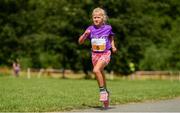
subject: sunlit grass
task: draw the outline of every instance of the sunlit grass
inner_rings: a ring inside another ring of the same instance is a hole
[[[23,111],[27,112],[36,111],[36,112],[41,111],[65,111],[69,110],[76,109],[86,108],[94,106],[101,106],[101,104],[98,100],[98,89],[96,80],[72,79],[59,79],[55,78],[43,77],[39,78],[35,77],[28,79],[24,77],[17,78],[10,76],[2,76],[0,79],[0,112],[7,111]],[[166,80],[111,80],[107,80],[108,87],[111,93],[111,104],[121,104],[131,102],[138,102],[146,100],[163,99],[171,98],[175,97],[180,96],[180,82],[175,80],[174,81]]]

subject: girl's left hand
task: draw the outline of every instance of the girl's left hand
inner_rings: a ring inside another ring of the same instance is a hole
[[[112,47],[112,52],[115,53],[117,52],[117,48],[116,47]]]

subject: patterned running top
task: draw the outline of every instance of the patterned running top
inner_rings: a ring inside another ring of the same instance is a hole
[[[94,25],[89,26],[86,30],[90,30],[90,34],[88,38],[89,39],[90,39],[92,47],[92,51],[95,52],[104,52],[108,51],[111,47],[110,35],[111,36],[115,35],[114,34],[112,31],[112,27],[109,25],[105,24],[100,27],[97,27]]]

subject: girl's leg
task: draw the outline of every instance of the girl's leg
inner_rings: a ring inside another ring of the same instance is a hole
[[[106,87],[106,82],[105,77],[103,71],[104,67],[107,65],[105,61],[103,60],[98,60],[97,64],[95,65],[93,71],[96,77],[97,81],[99,85],[100,91],[100,101],[103,101],[104,102],[108,100],[108,93]]]
[[[93,69],[93,71],[96,77],[99,87],[105,87],[106,83],[105,82],[104,74],[102,72],[104,68],[106,65],[106,64],[103,60],[99,60],[96,64]]]
[[[103,71],[103,69],[101,72],[103,77],[104,85],[104,86],[107,90],[106,80],[105,75]]]
[[[109,62],[110,60],[110,56],[111,52],[109,50],[107,53],[103,54],[92,54],[92,59],[93,67],[94,65],[93,71],[97,80],[100,90],[100,96],[99,100],[102,101],[105,108],[108,108],[109,104],[109,94],[106,88],[106,81],[105,76],[103,72],[103,71],[105,67]]]
[[[100,101],[103,100],[103,106],[105,109],[109,108],[109,91],[107,90],[106,81],[105,75],[103,71],[103,69],[101,72],[103,77],[104,85],[105,93],[101,94],[101,91],[100,94]],[[105,100],[105,101],[104,102],[104,100]]]

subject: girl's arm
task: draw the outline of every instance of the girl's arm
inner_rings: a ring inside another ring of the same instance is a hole
[[[116,46],[115,48],[114,36],[110,36],[110,39],[112,48],[112,52],[115,53],[117,50]]]
[[[84,43],[85,39],[89,36],[90,32],[90,30],[86,30],[79,38],[78,43],[79,41],[79,45],[80,44]]]

